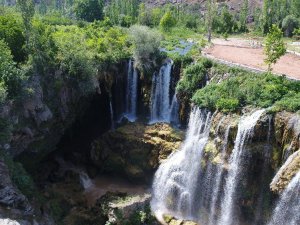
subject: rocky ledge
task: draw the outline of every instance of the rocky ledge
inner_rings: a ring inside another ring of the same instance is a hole
[[[171,153],[179,148],[183,138],[183,134],[182,132],[172,128],[170,125],[161,123],[153,125],[146,125],[139,123],[131,123],[121,127],[114,131],[109,131],[103,135],[93,143],[91,153],[91,158],[94,164],[103,172],[122,175],[131,180],[140,181],[150,181],[153,174],[161,162],[167,158]]]
[[[300,172],[300,150],[299,150],[293,154],[289,157],[285,163],[280,169],[274,178],[270,186],[272,191],[278,193],[282,192],[287,186],[292,179],[297,173],[299,170]]]

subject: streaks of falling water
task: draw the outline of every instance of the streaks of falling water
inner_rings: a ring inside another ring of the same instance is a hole
[[[151,208],[155,213],[164,214],[170,214],[175,216],[179,216],[184,219],[194,219],[192,212],[194,211],[193,206],[194,206],[193,201],[194,200],[198,184],[197,174],[199,174],[199,170],[204,147],[207,142],[211,120],[211,113],[194,107],[190,116],[189,125],[186,138],[180,150],[172,154],[165,162],[161,164],[155,175],[153,186],[153,197],[151,203]]]
[[[111,130],[114,130],[115,129],[114,114],[112,103],[111,99],[109,103],[110,110],[110,114],[111,124]]]
[[[153,76],[152,83],[151,104],[151,114],[150,123],[161,122],[169,122],[170,114],[170,95],[169,97],[170,88],[171,72],[173,63],[171,60],[161,67],[158,75],[155,73]]]
[[[175,126],[179,126],[180,123],[179,118],[179,104],[176,94],[178,93],[175,93],[173,97],[169,112],[169,122],[175,125]]]
[[[128,67],[127,79],[126,104],[126,111],[125,116],[129,121],[134,122],[135,122],[137,117],[136,113],[137,103],[137,98],[138,78],[138,73],[136,69],[137,68],[134,68],[132,60],[129,60]]]
[[[272,217],[268,225],[299,225],[300,223],[300,171],[299,171],[296,176],[295,176],[282,194],[273,213]]]
[[[230,163],[230,168],[228,172],[224,192],[224,197],[222,201],[220,218],[217,225],[230,225],[238,223],[234,217],[234,209],[236,193],[238,184],[240,179],[242,175],[241,173],[241,169],[243,165],[242,158],[244,151],[245,145],[250,137],[252,136],[254,128],[258,120],[265,111],[266,110],[258,110],[249,116],[242,118],[239,123],[237,136],[235,141],[235,145],[231,155],[229,163]]]
[[[218,206],[217,204],[219,200],[221,188],[222,188],[222,179],[224,172],[224,171],[221,164],[217,168],[217,169],[215,177],[215,182],[213,188],[212,196],[210,206],[209,212],[208,225],[215,225],[216,223],[216,213]],[[221,156],[223,158],[226,153],[226,151],[228,143],[228,139],[231,126],[232,125],[228,125],[226,129],[224,138],[224,142],[222,147]],[[217,131],[219,129],[219,125],[218,127]],[[223,121],[223,120],[224,119],[220,120]]]
[[[272,151],[272,146],[270,142],[271,138],[271,132],[272,128],[271,121],[272,123],[272,118],[273,117],[269,116],[268,130],[267,139],[266,145],[264,146],[263,153],[263,165],[262,165],[260,181],[259,180],[260,186],[261,186],[256,208],[254,223],[252,224],[257,225],[265,224],[264,223],[264,204],[263,204],[269,189],[269,185],[265,185],[264,179],[265,180],[266,179],[268,171],[268,167],[270,162]]]

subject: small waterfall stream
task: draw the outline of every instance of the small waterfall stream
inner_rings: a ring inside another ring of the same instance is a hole
[[[154,73],[152,80],[151,106],[151,114],[150,123],[163,122],[170,122],[170,89],[171,73],[172,69],[173,61],[170,60],[160,68],[159,74]]]
[[[111,99],[109,103],[110,110],[111,124],[111,130],[114,130],[115,129],[114,114],[112,103]]]
[[[177,95],[176,91],[173,97],[169,112],[169,122],[175,125],[176,126],[178,126],[180,124],[179,117],[179,103],[176,95]]]
[[[278,203],[274,211],[271,219],[268,225],[299,225],[300,223],[300,170],[296,176],[295,176],[282,194]]]
[[[194,208],[196,197],[197,192],[199,168],[201,168],[201,160],[205,144],[207,143],[211,120],[211,113],[204,110],[200,110],[199,108],[194,108],[190,116],[189,124],[186,139],[180,150],[172,154],[159,168],[155,175],[153,186],[153,197],[151,203],[151,207],[156,215],[169,214],[179,216],[185,219],[196,219],[193,217],[195,209]]]
[[[132,60],[129,60],[128,67],[127,81],[126,96],[126,109],[125,116],[130,122],[134,122],[136,120],[137,116],[137,98],[138,78],[138,73],[136,69],[137,68],[134,68]]]
[[[238,224],[234,217],[235,215],[234,210],[237,187],[239,182],[240,177],[242,176],[241,172],[242,164],[243,164],[242,160],[242,156],[244,152],[245,146],[249,138],[251,138],[254,128],[258,120],[265,111],[266,110],[258,110],[249,116],[243,117],[239,123],[237,135],[235,142],[235,145],[229,160],[230,166],[227,177],[224,192],[224,197],[222,201],[220,218],[217,225],[227,225]]]

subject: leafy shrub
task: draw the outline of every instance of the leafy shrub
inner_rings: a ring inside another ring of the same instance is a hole
[[[174,25],[175,27],[176,22],[175,17],[174,19],[170,11],[169,11],[167,12],[166,12],[162,18],[161,17],[160,23],[159,25],[162,30],[165,31],[170,31],[170,30]]]
[[[231,98],[225,99],[227,98],[220,98],[222,99],[218,99],[216,103],[216,108],[219,109],[224,112],[230,112],[236,110],[239,105],[239,100],[235,98]]]
[[[200,63],[193,64],[185,68],[183,73],[183,77],[179,82],[177,86],[177,91],[190,97],[191,97],[194,92],[198,89],[203,87],[205,85],[207,70],[204,65],[204,64],[200,62]]]

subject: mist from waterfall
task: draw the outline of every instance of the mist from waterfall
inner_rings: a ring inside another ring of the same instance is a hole
[[[170,60],[168,62],[161,67],[159,73],[155,73],[153,74],[152,83],[151,104],[150,113],[151,111],[150,123],[163,122],[170,122],[170,87],[171,75],[173,62],[174,61]]]
[[[300,223],[300,171],[299,171],[296,176],[295,176],[287,187],[282,194],[273,213],[272,217],[268,225],[299,225]]]
[[[135,122],[137,118],[137,103],[138,75],[136,68],[134,68],[132,60],[129,60],[128,65],[127,81],[126,96],[126,111],[124,116],[131,122]]]
[[[171,155],[165,162],[161,164],[155,175],[153,185],[153,195],[151,203],[151,207],[156,215],[170,214],[185,219],[196,219],[193,215],[199,216],[193,212],[198,211],[198,209],[193,208],[197,205],[195,203],[198,185],[199,186],[198,179],[201,168],[201,161],[203,154],[203,150],[207,142],[210,128],[211,119],[212,117],[210,112],[197,108],[193,108],[190,116],[188,129],[185,141],[180,149]]]
[[[235,217],[234,207],[236,204],[235,199],[236,201],[236,194],[238,186],[239,181],[243,175],[241,172],[244,163],[242,159],[243,153],[244,155],[245,146],[250,138],[252,137],[255,125],[261,116],[266,110],[258,110],[253,113],[249,116],[243,117],[239,123],[238,128],[237,137],[236,135],[235,145],[229,160],[229,169],[224,190],[224,196],[222,200],[221,209],[220,219],[218,221],[217,225],[229,225],[238,224]]]

